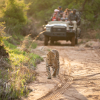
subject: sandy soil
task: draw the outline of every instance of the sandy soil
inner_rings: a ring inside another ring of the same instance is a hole
[[[65,45],[46,46],[42,46],[43,44],[43,42],[42,41],[38,41],[36,42],[40,45],[34,50],[31,51],[34,53],[36,53],[40,55],[44,58],[44,62],[41,62],[37,67],[36,72],[38,73],[36,81],[28,85],[32,89],[32,91],[28,96],[27,98],[23,98],[23,100],[100,100],[100,47],[99,49],[100,45],[99,42],[90,41],[84,44],[80,44],[80,45],[74,47],[69,45],[68,43],[67,46],[65,42],[60,42]],[[60,71],[59,75],[55,78],[49,79],[47,79],[46,66],[45,58],[48,51],[52,49],[55,49],[59,51],[60,57]]]

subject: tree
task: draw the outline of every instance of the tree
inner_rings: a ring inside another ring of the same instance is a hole
[[[15,32],[19,32],[19,31],[23,25],[25,25],[27,21],[27,14],[26,16],[27,12],[27,6],[24,2],[23,0],[19,1],[21,0],[8,0],[7,5],[5,9],[3,11],[4,14],[3,21],[5,21],[6,29],[8,33],[8,30],[11,30],[9,31],[14,33]]]

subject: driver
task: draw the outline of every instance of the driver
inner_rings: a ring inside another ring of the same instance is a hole
[[[73,30],[74,31],[76,31],[77,25],[77,23],[79,19],[77,14],[76,13],[76,9],[73,9],[73,12],[69,14],[67,24],[67,31],[69,31],[69,24],[73,24],[74,25]]]

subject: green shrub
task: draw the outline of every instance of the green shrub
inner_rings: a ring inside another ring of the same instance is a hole
[[[5,27],[4,27],[3,23],[0,23],[0,46],[3,45],[3,40],[7,37],[4,36],[5,32],[4,31]]]
[[[18,0],[8,0],[7,5],[5,9],[3,9],[3,15],[4,13],[3,20],[4,22],[5,20],[6,29],[7,33],[17,33],[21,31],[19,30],[23,27],[22,26],[26,24],[27,20],[26,11],[27,13],[27,5],[23,2],[25,1],[20,0],[22,1]]]
[[[2,91],[0,93],[0,100],[8,100],[8,98],[13,100],[20,98],[20,97],[25,95],[26,97],[27,95],[30,91],[27,87],[27,83],[29,83],[35,80],[36,72],[34,71],[34,67],[35,68],[37,63],[38,63],[42,60],[44,60],[39,56],[37,55],[32,53],[28,53],[17,48],[18,47],[10,43],[6,40],[4,42],[5,47],[8,51],[9,55],[9,63],[12,67],[9,69],[8,70],[5,74],[5,78],[6,76],[7,78],[8,79],[10,84],[6,87],[8,88],[3,89],[2,87]],[[0,72],[0,79],[2,75],[1,74],[1,69]],[[4,80],[4,75],[3,78]]]

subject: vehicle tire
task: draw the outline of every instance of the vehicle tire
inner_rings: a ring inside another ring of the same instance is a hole
[[[75,38],[75,44],[78,44],[78,38]]]
[[[45,46],[48,45],[48,37],[46,36],[44,36],[44,44]]]
[[[53,45],[54,44],[54,40],[52,39],[51,38],[50,44]]]
[[[71,45],[74,46],[75,46],[75,37],[76,36],[72,37],[71,41]]]

